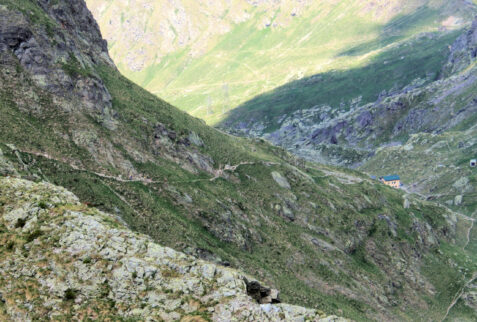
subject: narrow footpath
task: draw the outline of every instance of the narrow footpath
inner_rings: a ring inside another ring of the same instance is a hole
[[[476,278],[477,280],[477,272],[474,272],[474,273],[471,279],[464,284],[464,285],[459,291],[456,295],[451,303],[448,307],[445,315],[441,321],[442,322],[447,318],[451,310],[455,305],[463,294],[467,286],[471,284]]]
[[[456,304],[463,294],[465,290],[466,287],[472,283],[473,283],[473,281],[477,279],[477,272],[474,272],[472,278],[468,281],[464,285],[459,291],[456,295],[453,300],[448,307],[445,315],[441,321],[442,322],[447,318],[451,310]],[[472,230],[474,226],[475,220],[474,218],[459,214],[462,218],[463,217],[471,222],[471,224],[467,232],[466,237],[467,239],[465,244],[463,247],[463,251],[467,247],[470,241],[470,238]],[[477,211],[472,215],[473,216],[477,215]]]

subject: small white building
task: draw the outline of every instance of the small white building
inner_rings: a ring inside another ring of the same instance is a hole
[[[477,159],[471,159],[470,162],[470,167],[476,167],[477,165]]]

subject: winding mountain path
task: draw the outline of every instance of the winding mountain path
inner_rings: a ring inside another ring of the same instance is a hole
[[[474,272],[472,278],[467,281],[464,285],[457,293],[448,307],[445,315],[441,320],[441,322],[443,322],[448,316],[453,307],[454,307],[463,294],[465,290],[466,287],[472,283],[473,283],[473,281],[477,279],[477,272]],[[472,217],[470,217],[458,212],[456,212],[457,215],[471,222],[471,224],[467,232],[466,237],[466,242],[463,246],[462,248],[464,251],[470,242],[470,238],[473,227],[474,229],[474,224],[476,219],[474,218],[473,217],[477,216],[477,211],[471,215]],[[426,198],[427,197],[423,195],[416,192],[414,192],[422,197]],[[405,191],[409,193],[409,191],[405,190]]]
[[[146,184],[154,184],[177,183],[193,183],[203,181],[214,181],[223,176],[224,171],[236,171],[238,167],[245,165],[253,165],[257,162],[252,162],[244,161],[239,163],[235,165],[226,165],[214,171],[214,176],[210,178],[197,179],[191,180],[187,180],[167,181],[167,179],[161,180],[154,180],[142,177],[127,179],[125,179],[120,176],[113,176],[79,167],[65,159],[59,159],[52,156],[46,153],[25,150],[21,150],[15,147],[15,148],[9,147],[14,151],[18,151],[41,157],[58,162],[65,163],[75,170],[79,171],[88,172],[105,179],[109,179],[121,182],[140,182]],[[26,168],[26,166],[18,155],[20,163],[22,163]],[[275,164],[269,162],[265,164]]]
[[[442,322],[447,318],[451,310],[456,304],[463,294],[466,287],[472,283],[473,283],[473,281],[477,279],[477,272],[474,272],[472,278],[464,284],[464,285],[459,291],[456,295],[453,300],[448,307],[445,315],[441,321]],[[462,217],[471,222],[471,224],[467,232],[466,236],[467,240],[465,244],[462,249],[465,250],[465,249],[468,245],[470,241],[470,236],[475,222],[475,218],[466,216],[462,214],[458,214]],[[473,216],[477,215],[477,211],[472,215]]]
[[[464,284],[464,285],[459,291],[456,295],[451,303],[448,307],[445,315],[442,319],[441,322],[443,322],[448,316],[451,310],[452,309],[463,294],[465,290],[465,288],[469,285],[476,279],[477,279],[477,272],[474,272],[474,273],[471,279]]]

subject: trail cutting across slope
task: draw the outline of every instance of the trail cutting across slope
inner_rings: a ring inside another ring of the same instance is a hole
[[[475,219],[467,217],[471,222],[471,224],[467,232],[466,239],[467,237],[466,243],[463,247],[463,250],[465,250],[465,249],[468,245],[470,241],[470,237],[471,233],[472,230],[474,225]]]
[[[447,318],[451,310],[462,296],[464,292],[466,287],[472,283],[476,278],[477,280],[477,272],[474,272],[474,273],[471,279],[464,284],[464,285],[459,291],[456,295],[453,300],[448,307],[445,315],[441,321],[442,322]]]

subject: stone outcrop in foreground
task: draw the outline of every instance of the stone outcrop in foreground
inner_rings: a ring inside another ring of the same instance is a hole
[[[277,320],[296,321],[345,321],[336,317],[325,317],[322,312],[285,304],[259,304],[247,294],[247,281],[251,279],[237,270],[212,264],[156,244],[147,236],[130,231],[113,216],[81,204],[76,196],[63,188],[44,182],[40,183],[0,176],[0,320],[26,321],[44,319],[129,318],[153,321],[167,320],[204,321],[211,319],[217,321],[273,321]]]

